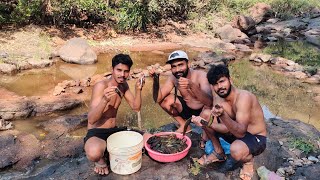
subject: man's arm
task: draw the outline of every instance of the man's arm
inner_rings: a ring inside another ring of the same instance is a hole
[[[199,80],[199,86],[196,84],[192,82],[190,84],[190,90],[195,94],[197,99],[201,102],[208,107],[211,107],[213,103],[212,100],[212,93],[210,85],[206,77],[206,73],[204,72],[199,72],[198,75],[197,80]]]
[[[240,138],[244,137],[247,131],[248,126],[250,119],[249,120],[250,116],[251,108],[252,105],[250,97],[248,94],[241,94],[241,95],[237,101],[236,105],[236,116],[235,114],[236,119],[235,120],[231,119],[229,115],[225,112],[223,111],[223,107],[220,108],[220,111],[222,108],[222,113],[220,116],[220,118],[231,133],[238,138]]]
[[[141,92],[144,82],[143,80],[141,85],[141,82],[139,77],[135,85],[135,96],[133,96],[133,95],[129,88],[128,84],[125,85],[127,86],[126,89],[127,89],[124,95],[124,96],[126,100],[130,106],[134,111],[139,112],[141,108],[141,104],[142,100],[141,96]]]
[[[105,88],[104,80],[94,85],[93,89],[92,94],[88,116],[88,122],[89,124],[93,124],[97,122],[101,117],[107,105],[110,100],[111,96],[115,95],[115,87],[113,87]]]

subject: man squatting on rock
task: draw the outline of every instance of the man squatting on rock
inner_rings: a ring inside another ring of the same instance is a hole
[[[230,149],[231,155],[235,160],[244,162],[243,166],[240,172],[240,179],[251,179],[254,173],[253,161],[254,157],[262,153],[266,147],[266,138],[267,132],[262,109],[255,95],[245,90],[243,90],[233,87],[228,68],[223,65],[218,65],[216,66],[212,66],[207,74],[207,78],[210,84],[212,89],[216,94],[213,98],[213,106],[211,110],[205,110],[202,117],[198,116],[194,116],[192,120],[197,126],[201,126],[209,139],[211,140],[214,147],[213,153],[207,156],[205,155],[198,160],[200,164],[205,165],[214,162],[220,162],[226,159],[225,155],[218,138],[221,137],[228,142],[231,143]],[[204,127],[200,122],[202,118],[209,120],[210,116],[214,116],[214,120],[212,124]]]
[[[133,63],[129,55],[119,54],[112,58],[112,73],[110,78],[102,80],[94,85],[90,105],[88,116],[88,131],[86,137],[84,138],[85,144],[84,148],[86,153],[87,158],[95,163],[94,171],[99,174],[104,175],[110,173],[104,157],[107,145],[106,140],[112,134],[116,132],[126,130],[126,128],[118,128],[116,125],[116,117],[119,106],[123,96],[134,111],[140,111],[141,105],[141,91],[144,84],[144,77],[141,82],[139,77],[135,85],[135,96],[130,90],[126,80],[129,75],[130,69]]]
[[[155,96],[157,97],[156,102],[159,103],[162,108],[178,122],[180,126],[176,132],[182,133],[186,120],[190,118],[194,115],[198,116],[203,111],[201,110],[205,107],[209,108],[212,104],[211,97],[212,99],[210,86],[206,78],[206,72],[199,70],[194,70],[189,68],[188,57],[184,51],[178,50],[170,54],[166,63],[171,65],[171,69],[172,75],[169,76],[164,84],[159,88],[158,92],[154,91],[153,93],[159,93]],[[153,68],[149,70],[150,76],[154,76],[160,74]],[[175,94],[171,94],[171,92],[175,87],[179,91],[181,96],[175,97]],[[187,128],[187,132],[191,132],[190,126]]]

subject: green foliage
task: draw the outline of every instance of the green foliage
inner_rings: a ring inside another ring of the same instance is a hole
[[[177,21],[186,20],[189,12],[192,12],[192,8],[194,7],[194,1],[190,0],[151,0],[148,4],[149,8],[149,12],[150,12],[157,18],[154,20],[165,19],[171,19],[175,21]]]
[[[270,4],[271,5],[276,17],[280,18],[285,19],[291,18],[295,16],[305,14],[303,13],[308,13],[312,8],[316,7],[320,7],[320,1],[316,0],[285,0],[287,1],[279,0],[269,0]]]
[[[81,26],[88,26],[92,24],[104,22],[109,12],[108,4],[103,0],[67,0],[63,1],[55,1],[52,3],[53,9],[53,18],[55,22],[59,25],[66,24],[75,24]]]
[[[1,3],[0,6],[0,22],[3,23],[28,24],[27,23],[38,21],[40,18],[41,12],[40,10],[41,0],[18,0],[13,2]]]
[[[150,18],[148,16],[148,7],[146,3],[145,2],[135,1],[125,1],[125,0],[121,2],[121,5],[119,9],[115,14],[118,19],[118,24],[117,26],[119,31],[136,30],[141,30],[145,31],[148,23],[150,22]]]
[[[315,146],[314,146],[310,140],[307,140],[301,137],[297,138],[291,138],[289,141],[289,147],[292,148],[298,149],[307,154],[312,153],[310,152],[315,152],[316,150]]]
[[[302,65],[314,67],[320,67],[320,57],[319,50],[313,46],[307,43],[299,41],[300,42],[291,42],[279,41],[279,42],[272,45],[270,45],[266,48],[263,51],[269,54],[276,54],[280,56],[294,61]]]

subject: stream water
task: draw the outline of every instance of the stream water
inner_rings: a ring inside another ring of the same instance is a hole
[[[244,60],[230,64],[231,75],[237,87],[248,89],[258,96],[261,103],[264,107],[265,116],[268,118],[279,116],[285,119],[297,119],[313,125],[320,130],[320,114],[317,107],[312,100],[312,95],[306,93],[310,86],[300,83],[296,80],[279,76],[267,67],[254,67],[248,62]],[[95,74],[102,74],[111,70],[111,58],[119,52],[107,52],[109,53],[99,55],[97,64],[91,65],[83,65],[69,64],[59,61],[50,68],[26,71],[14,76],[0,76],[0,85],[17,94],[23,96],[45,95],[59,83],[65,80],[76,79],[80,79],[91,76]],[[151,78],[146,78],[146,83],[143,89],[141,116],[142,116],[142,128],[146,129],[158,127],[174,120],[163,111],[160,106],[154,103],[152,97],[152,82]],[[132,69],[139,68],[145,68],[150,65],[157,63],[164,65],[170,50],[161,52],[128,52],[132,58],[134,62]],[[45,132],[35,126],[41,121],[45,121],[54,117],[38,117],[34,118],[13,121],[16,129],[34,134],[39,137]],[[118,125],[138,127],[137,117],[137,113],[133,112],[125,101],[123,100],[119,109],[117,117]],[[84,105],[66,114],[82,114],[88,111],[88,105],[90,98],[88,96]],[[72,133],[73,136],[82,136],[86,133],[86,128],[82,128]],[[191,59],[196,56],[198,52],[186,49]],[[134,91],[133,85],[135,80],[129,80],[130,89]],[[165,81],[166,77],[160,77],[160,83]],[[266,86],[266,83],[271,83],[271,85]],[[274,79],[270,78],[271,75]]]

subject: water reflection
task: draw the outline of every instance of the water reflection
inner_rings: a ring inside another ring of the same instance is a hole
[[[250,63],[244,64],[240,61],[230,65],[233,79],[237,87],[244,88],[249,90],[258,96],[260,103],[266,105],[263,107],[266,118],[277,116],[290,119],[298,119],[311,124],[320,129],[320,115],[317,107],[311,99],[312,96],[304,93],[308,87],[300,84],[293,79],[283,77],[279,80],[270,79],[275,73],[268,69],[257,68],[253,68]],[[50,68],[26,71],[20,74],[13,76],[0,76],[0,85],[20,95],[29,96],[46,94],[58,84],[64,80],[79,79],[98,74],[102,74],[111,70],[111,60],[114,55],[120,53],[115,51],[99,55],[97,64],[91,65],[85,65],[67,64],[60,61]],[[143,129],[158,127],[164,124],[174,121],[173,118],[166,114],[159,105],[154,103],[152,97],[152,79],[147,77],[146,82],[142,95],[142,107],[141,112]],[[139,68],[144,68],[150,65],[157,63],[164,66],[167,56],[172,50],[167,51],[133,52],[129,53],[134,61],[132,69]],[[117,121],[118,125],[137,127],[137,113],[132,111],[124,99],[118,112]],[[35,132],[35,126],[39,120],[28,119],[24,121],[18,121],[14,122],[18,130],[31,132]],[[83,106],[67,113],[71,114],[82,114],[88,111],[90,97],[87,97]],[[80,136],[85,134],[87,128],[84,128],[72,133]],[[191,60],[197,53],[196,51],[187,51]],[[134,80],[129,80],[130,89],[134,92]],[[166,77],[161,77],[160,80],[162,84]],[[43,120],[49,120],[46,116]],[[265,85],[271,82],[271,84]]]

